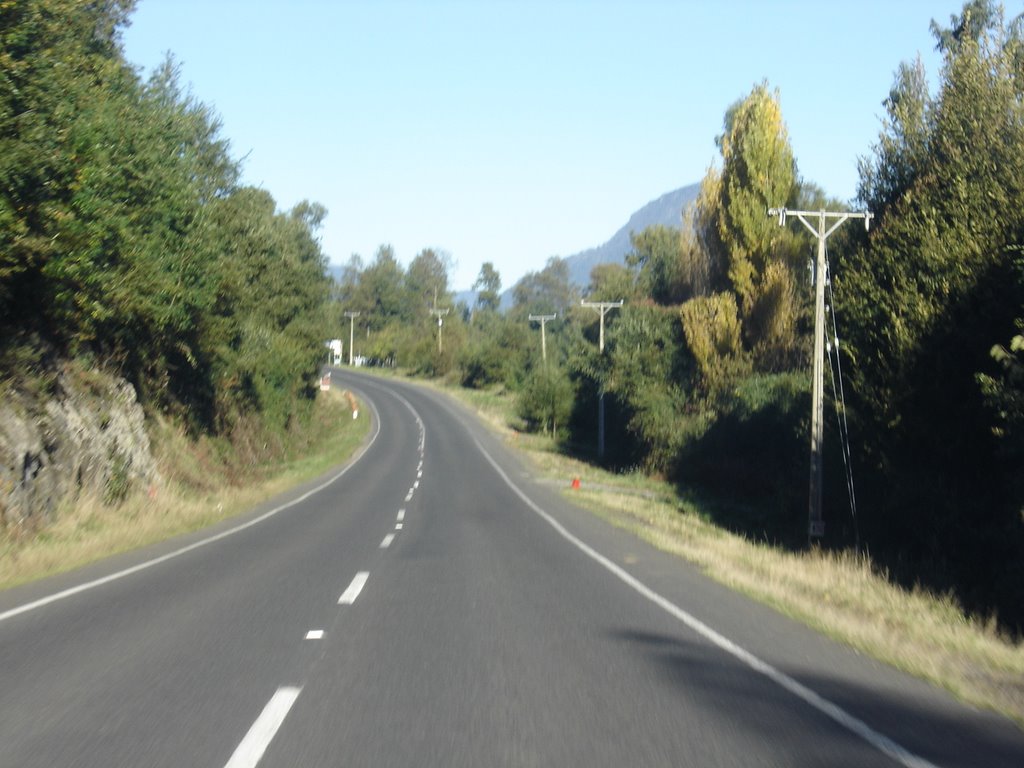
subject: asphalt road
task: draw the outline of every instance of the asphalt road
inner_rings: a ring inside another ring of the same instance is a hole
[[[372,403],[373,437],[355,462],[228,524],[0,595],[0,767],[121,766],[612,766],[1024,766],[1024,732],[1002,718],[961,706],[941,691],[877,664],[705,579],[698,571],[583,512],[534,479],[498,441],[443,395],[336,370],[334,385],[350,386]]]

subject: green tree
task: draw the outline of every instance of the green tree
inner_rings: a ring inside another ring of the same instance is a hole
[[[680,310],[681,323],[688,348],[693,357],[699,377],[696,385],[714,401],[721,397],[735,381],[750,372],[749,359],[742,346],[740,319],[735,297],[732,293],[723,292],[709,296],[698,296],[684,303]]]
[[[363,319],[367,326],[373,330],[379,330],[389,323],[397,319],[410,316],[411,311],[406,300],[405,281],[405,274],[395,255],[393,248],[389,245],[380,245],[374,259],[361,273],[353,303],[353,309],[367,315]]]
[[[135,382],[143,399],[163,402],[168,394],[188,402],[205,387],[197,353],[199,318],[209,309],[212,296],[206,265],[211,258],[204,207],[231,188],[237,172],[218,133],[219,127],[209,108],[181,95],[173,62],[168,62],[141,88],[122,69],[122,79],[99,90],[69,125],[66,133],[77,167],[64,215],[59,217],[64,248],[51,256],[42,271],[48,290],[48,309],[72,350],[93,350]]]
[[[680,273],[694,294],[704,296],[727,287],[736,294],[746,348],[754,352],[754,359],[760,370],[775,371],[790,368],[800,357],[799,321],[801,313],[797,279],[805,254],[806,235],[781,227],[766,214],[769,207],[792,206],[800,192],[795,163],[782,117],[777,93],[771,93],[765,83],[756,85],[747,97],[731,106],[725,117],[723,134],[716,139],[722,155],[722,170],[710,168],[701,186],[694,214],[695,239],[690,243],[683,242]]]
[[[915,94],[912,100],[889,99],[889,116],[861,191],[868,203],[877,204],[880,224],[845,260],[835,279],[841,326],[847,328],[856,414],[878,485],[872,489],[879,514],[866,522],[875,552],[887,546],[931,568],[927,575],[944,588],[971,584],[964,596],[988,609],[1014,604],[1024,578],[1008,579],[998,571],[1008,562],[1019,562],[1024,542],[1019,512],[1024,500],[1013,496],[1018,466],[1009,465],[992,430],[991,414],[977,374],[995,377],[1002,371],[989,350],[1012,337],[1021,306],[1014,264],[1024,232],[1024,82],[1020,68],[1021,37],[1018,24],[1005,25],[997,5],[972,1],[946,30],[933,26],[943,62],[939,89],[931,99],[905,84],[907,73],[901,69],[894,92]],[[1009,620],[1024,624],[1024,614],[1016,607],[999,613]]]
[[[472,287],[477,292],[476,307],[482,311],[497,311],[500,305],[501,291],[501,281],[500,274],[491,262],[484,262],[481,267],[480,272]]]
[[[460,356],[461,379],[464,386],[478,388],[500,383],[512,388],[518,387],[529,366],[533,340],[530,336],[527,323],[496,312],[487,311],[478,313],[470,330],[467,342]],[[555,346],[553,342],[549,351],[555,357]]]
[[[623,458],[633,463],[641,463],[648,471],[665,475],[671,471],[681,446],[688,436],[686,410],[692,405],[690,395],[695,388],[692,358],[688,353],[677,310],[656,305],[631,305],[623,308],[610,334],[614,336],[614,344],[610,345],[612,370],[609,381],[609,388],[622,415],[627,437],[632,445]]]
[[[611,263],[602,263],[594,266],[591,271],[590,280],[587,295],[592,301],[631,301],[637,298],[638,292],[633,273],[621,264]]]
[[[723,160],[720,193],[719,234],[728,258],[728,274],[745,318],[752,315],[761,292],[761,284],[769,264],[788,256],[783,249],[787,238],[787,230],[779,228],[766,214],[767,208],[787,204],[796,193],[796,168],[782,116],[777,92],[773,95],[764,83],[754,86],[750,95],[727,111],[725,130],[718,140]]]
[[[409,310],[414,316],[420,313],[426,308],[433,307],[436,300],[438,307],[451,306],[448,274],[451,264],[450,255],[429,248],[421,251],[410,263],[405,275],[405,285],[409,295]]]
[[[536,368],[527,376],[519,396],[518,405],[519,414],[526,422],[529,428],[537,430],[556,438],[566,426],[572,411],[573,403],[573,385],[565,370],[553,365]]]
[[[294,414],[294,400],[308,394],[305,390],[315,375],[322,357],[323,313],[330,284],[324,273],[324,260],[316,235],[326,211],[319,204],[301,203],[288,213],[277,213],[274,200],[267,191],[245,186],[218,203],[212,213],[219,239],[218,255],[211,271],[216,278],[216,298],[213,310],[204,317],[204,336],[218,385],[216,417],[222,429],[229,428],[240,413],[263,412],[280,427]]]
[[[678,229],[661,225],[654,225],[640,232],[630,234],[632,250],[626,257],[626,265],[636,270],[639,289],[642,294],[663,305],[674,305],[680,303],[693,294],[693,287],[685,268],[682,233]]]
[[[74,0],[27,0],[15,3],[5,3],[0,14],[0,330],[5,343],[18,331],[34,325],[33,330],[48,333],[53,321],[46,311],[51,305],[47,282],[41,273],[51,259],[67,250],[63,233],[79,168],[72,128],[96,98],[105,98],[112,88],[136,89],[132,73],[121,57],[118,38],[134,2],[79,3]]]
[[[83,355],[130,378],[147,407],[180,413],[194,428],[230,430],[237,414],[247,414],[281,429],[300,411],[321,358],[322,312],[328,289],[317,233],[326,211],[315,203],[303,203],[282,215],[265,192],[237,188],[238,164],[230,156],[214,112],[181,90],[175,63],[169,59],[144,83],[124,60],[118,39],[134,3],[121,1],[29,0],[0,6],[0,348],[30,334],[61,354]]]
[[[514,309],[519,315],[550,313],[554,312],[562,316],[578,300],[577,295],[569,281],[568,265],[565,259],[551,256],[541,271],[527,273],[513,288]]]
[[[932,118],[932,104],[923,63],[919,57],[912,63],[903,62],[897,71],[895,82],[885,102],[886,115],[878,142],[875,146],[873,156],[861,158],[858,163],[860,179],[858,187],[858,198],[872,210],[881,213],[907,191],[916,178],[920,176],[928,160],[928,147]],[[882,223],[876,220],[876,228]]]

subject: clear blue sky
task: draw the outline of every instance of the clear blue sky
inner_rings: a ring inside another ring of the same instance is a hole
[[[194,96],[218,112],[235,157],[244,158],[244,181],[268,189],[283,210],[306,198],[329,208],[321,241],[331,263],[344,263],[355,252],[369,262],[381,243],[391,243],[404,265],[426,246],[447,251],[454,261],[452,288],[468,289],[484,261],[494,261],[506,288],[554,255],[565,256],[606,241],[638,207],[666,192],[700,180],[718,154],[714,144],[726,108],[763,79],[780,92],[782,109],[801,174],[843,200],[854,197],[858,157],[868,153],[878,134],[883,103],[899,63],[921,54],[934,85],[939,64],[928,25],[932,17],[944,24],[963,7],[959,0],[731,2],[576,1],[418,2],[388,0],[142,0],[124,37],[127,58],[147,72],[170,51]]]

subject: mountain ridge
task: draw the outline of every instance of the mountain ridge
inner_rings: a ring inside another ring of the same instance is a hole
[[[649,202],[634,212],[625,223],[604,243],[565,257],[568,267],[570,283],[580,289],[585,289],[589,283],[592,269],[599,264],[612,263],[625,264],[625,257],[632,249],[630,234],[640,232],[648,227],[658,225],[682,227],[684,210],[696,199],[700,187],[700,183],[693,183],[668,192]],[[462,302],[471,307],[475,304],[477,291],[465,290],[454,293],[455,304]],[[513,285],[502,292],[500,305],[503,310],[512,306]]]
[[[604,244],[582,251],[565,258],[569,263],[570,283],[584,289],[589,283],[591,269],[599,264],[610,263],[624,264],[626,255],[632,250],[630,234],[640,232],[648,227],[658,225],[681,227],[683,214],[686,207],[696,199],[700,187],[699,183],[694,183],[666,193],[646,204],[631,215],[627,222],[614,233]]]

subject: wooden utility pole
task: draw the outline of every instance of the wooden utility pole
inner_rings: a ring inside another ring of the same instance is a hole
[[[610,302],[590,302],[583,300],[581,306],[594,309],[600,314],[599,347],[599,351],[603,356],[604,348],[604,317],[610,310],[622,307],[624,301]],[[604,400],[605,394],[603,384],[599,396],[598,427],[598,456],[603,458],[605,451],[605,407]]]
[[[849,219],[863,219],[866,230],[873,215],[869,212],[791,211],[784,208],[773,208],[768,210],[768,216],[778,216],[780,227],[785,225],[787,216],[795,216],[817,239],[817,253],[814,272],[815,298],[815,326],[813,360],[812,403],[811,422],[809,500],[809,522],[808,535],[810,541],[824,536],[825,527],[822,512],[823,480],[823,407],[825,338],[825,283],[826,279],[825,244],[828,237]],[[817,218],[817,227],[813,226],[808,219]],[[827,220],[835,220],[832,226],[826,230]]]
[[[344,315],[350,319],[350,333],[349,356],[349,362],[350,368],[353,364],[353,355],[354,323],[354,319],[361,314],[359,311],[345,311]]]
[[[546,367],[546,341],[545,326],[547,322],[556,318],[558,314],[544,315],[538,315],[530,314],[528,319],[531,321],[538,321],[541,323],[542,337],[542,359]]]
[[[442,334],[443,316],[447,316],[450,311],[450,308],[439,309],[436,304],[437,296],[437,290],[435,287],[434,298],[434,305],[429,311],[431,315],[437,317],[438,333],[438,353],[442,354]]]

